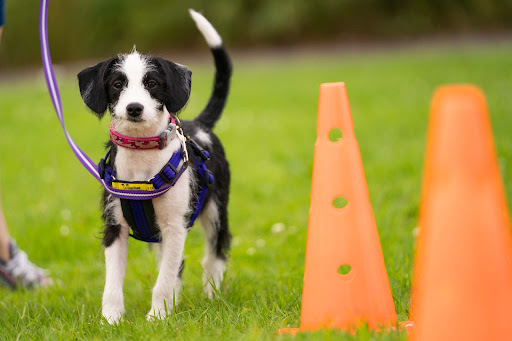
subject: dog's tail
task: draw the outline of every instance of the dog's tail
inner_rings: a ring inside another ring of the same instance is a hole
[[[201,113],[194,119],[210,128],[212,128],[220,117],[226,102],[229,91],[232,68],[231,61],[220,36],[208,20],[203,15],[191,9],[189,11],[192,18],[201,32],[210,48],[213,55],[216,68],[213,91],[208,103]]]

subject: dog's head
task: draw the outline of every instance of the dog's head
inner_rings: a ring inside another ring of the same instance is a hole
[[[120,55],[83,70],[78,74],[80,93],[85,104],[101,119],[108,108],[112,117],[116,122],[116,129],[129,135],[138,134],[155,134],[163,126],[165,127],[168,121],[168,113],[177,113],[182,109],[189,99],[191,88],[191,71],[186,67],[161,58],[142,55],[136,52],[125,55]]]

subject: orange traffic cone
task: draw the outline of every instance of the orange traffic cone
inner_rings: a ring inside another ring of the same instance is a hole
[[[382,254],[381,247],[370,201],[361,158],[357,141],[355,137],[348,99],[344,83],[326,83],[321,85],[314,162],[305,267],[300,331],[328,328],[351,330],[362,323],[367,323],[369,328],[376,329],[380,327],[394,325],[396,321],[396,314]],[[335,141],[336,129],[341,130],[342,138]],[[297,331],[297,329],[281,329],[280,333]]]
[[[412,336],[416,340],[435,341],[450,340],[512,340],[512,249],[512,240],[505,196],[494,149],[493,139],[484,95],[477,87],[469,85],[441,86],[434,95],[432,102],[419,225],[420,229],[415,265],[412,301],[412,318],[417,326]]]

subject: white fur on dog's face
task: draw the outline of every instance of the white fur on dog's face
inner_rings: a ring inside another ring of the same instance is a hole
[[[132,53],[118,56],[82,70],[78,75],[80,92],[85,103],[100,119],[109,108],[116,129],[122,134],[139,137],[144,137],[158,135],[167,126],[169,113],[176,114],[181,111],[189,99],[191,86],[191,71],[186,67],[158,57],[144,56],[133,50]]]
[[[149,71],[154,71],[154,67],[149,63],[146,57],[141,55],[136,51],[126,55],[120,59],[119,63],[114,66],[113,75],[119,73],[124,76],[123,87],[116,102],[111,107],[112,116],[115,121],[116,130],[127,135],[154,135],[164,129],[168,122],[168,113],[164,105],[152,97],[147,87],[148,80],[146,76]],[[127,114],[127,106],[133,103],[137,103],[143,106],[142,115],[135,121]]]

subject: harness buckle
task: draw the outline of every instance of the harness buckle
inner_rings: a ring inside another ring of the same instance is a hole
[[[178,174],[178,172],[176,168],[169,162],[167,164],[158,174],[166,183],[172,183]],[[169,179],[164,173],[164,171],[167,166],[169,166],[174,173],[174,175],[172,179]],[[153,178],[149,180],[151,181],[154,177]]]
[[[187,140],[195,150],[197,155],[204,161],[210,160],[210,154],[204,149],[194,140],[190,138]]]

